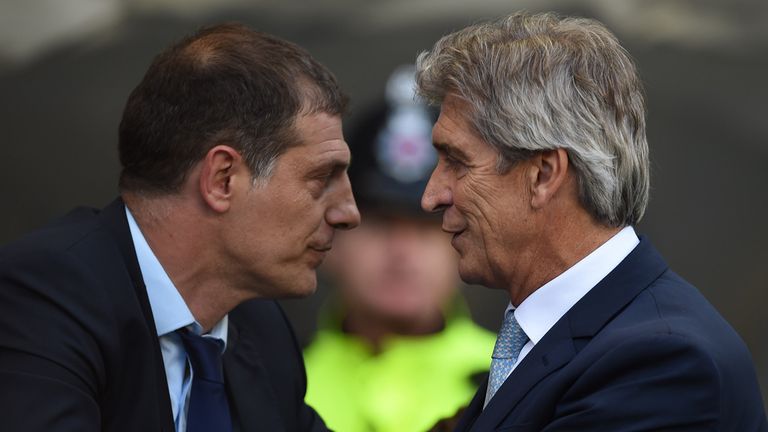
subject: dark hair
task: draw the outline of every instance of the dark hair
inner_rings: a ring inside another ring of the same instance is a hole
[[[347,101],[332,73],[316,61],[301,47],[273,36],[252,30],[240,24],[230,23],[204,28],[173,45],[155,58],[141,82],[129,96],[119,129],[119,155],[122,167],[120,190],[147,193],[172,193],[178,191],[191,167],[201,160],[213,145],[224,143],[239,151],[248,165],[254,178],[269,176],[274,160],[289,147],[299,143],[293,126],[297,115],[323,112],[334,115],[342,115]]]

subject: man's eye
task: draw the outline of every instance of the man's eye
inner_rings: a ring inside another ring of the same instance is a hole
[[[467,172],[467,165],[461,161],[453,157],[446,155],[444,159],[445,164],[447,169],[454,173],[459,178],[464,176]]]
[[[315,184],[318,189],[325,189],[330,183],[334,175],[334,171],[325,171],[317,174],[313,176],[311,180]]]
[[[328,172],[326,173],[322,173],[317,175],[314,179],[316,181],[324,186],[327,185],[330,180],[332,176],[332,172]]]
[[[452,169],[457,169],[462,168],[465,166],[462,162],[452,157],[448,156],[445,158],[446,164],[447,166]]]

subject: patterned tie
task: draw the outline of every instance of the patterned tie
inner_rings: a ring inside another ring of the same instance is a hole
[[[505,314],[504,320],[497,338],[492,357],[489,379],[485,401],[486,406],[506,379],[517,359],[521,350],[528,340],[528,337],[518,323],[514,315],[514,311],[510,309]]]
[[[232,432],[232,426],[223,377],[222,354],[222,341],[215,339],[196,335],[185,330],[176,332],[180,335],[192,367],[193,378],[187,416],[187,432]]]

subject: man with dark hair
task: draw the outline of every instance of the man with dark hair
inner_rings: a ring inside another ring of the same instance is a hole
[[[463,280],[507,291],[510,299],[490,362],[490,379],[482,385],[457,426],[458,431],[768,431],[762,400],[749,352],[739,336],[696,289],[670,270],[646,238],[639,238],[632,227],[640,221],[648,201],[650,175],[642,85],[631,58],[607,28],[593,20],[521,13],[464,28],[441,39],[417,60],[418,92],[442,108],[432,136],[440,158],[421,199],[424,209],[442,213],[444,230],[452,234],[451,244],[460,254],[458,269]]]
[[[359,217],[346,172],[350,156],[340,128],[345,100],[332,74],[298,46],[236,24],[209,27],[175,44],[156,58],[140,84],[130,95],[120,127],[120,198],[101,211],[82,208],[0,251],[0,410],[4,431],[139,431],[326,430],[322,421],[303,400],[306,387],[303,362],[288,321],[272,298],[310,295],[316,287],[316,269],[331,246],[335,230],[356,227]]]

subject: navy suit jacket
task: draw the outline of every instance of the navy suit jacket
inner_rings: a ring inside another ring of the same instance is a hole
[[[100,212],[92,209],[78,209],[56,222],[0,250],[0,431],[51,431],[174,431],[164,367],[151,311],[130,235],[122,202],[118,200]],[[223,359],[226,384],[235,431],[319,431],[327,430],[318,415],[303,402],[306,385],[303,361],[290,325],[277,303],[266,300],[255,300],[244,303],[230,313],[227,349]]]
[[[645,238],[627,258],[562,317],[517,366],[483,411],[483,405],[487,382],[482,385],[459,422],[456,431],[730,431],[739,432],[768,431],[763,404],[750,355],[741,338],[696,289],[671,271]]]

